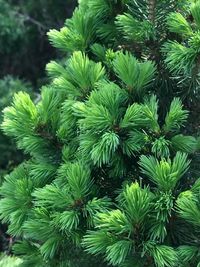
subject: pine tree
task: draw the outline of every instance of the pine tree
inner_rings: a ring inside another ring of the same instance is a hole
[[[130,267],[175,267],[200,266],[200,236],[199,232],[200,220],[200,209],[199,198],[200,180],[193,176],[191,160],[199,145],[197,139],[189,134],[186,129],[189,113],[177,95],[178,81],[172,77],[168,70],[173,63],[167,50],[172,42],[177,42],[177,37],[168,32],[176,26],[181,34],[184,30],[179,15],[170,12],[187,13],[190,7],[188,1],[179,1],[81,0],[73,16],[60,31],[52,30],[48,33],[52,45],[71,55],[64,58],[61,63],[53,61],[46,66],[51,82],[42,88],[40,102],[34,103],[27,93],[21,92],[15,95],[12,106],[5,108],[2,126],[5,133],[15,139],[19,148],[29,155],[29,159],[5,177],[5,181],[1,188],[0,214],[3,221],[9,224],[8,232],[18,240],[13,249],[15,254],[22,256],[23,262],[20,266],[46,267],[111,266]],[[191,7],[194,15],[200,2],[196,1]],[[180,24],[175,25],[173,16],[178,16]]]

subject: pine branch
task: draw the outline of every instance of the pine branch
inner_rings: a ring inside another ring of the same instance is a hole
[[[148,17],[149,19],[152,23],[153,24],[155,23],[156,15],[156,8],[157,0],[149,0],[148,3],[148,15],[149,13]]]

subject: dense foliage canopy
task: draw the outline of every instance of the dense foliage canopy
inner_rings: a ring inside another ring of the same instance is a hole
[[[12,105],[4,109],[3,131],[17,142],[17,146],[25,152],[29,158],[6,177],[1,189],[0,213],[3,221],[9,224],[8,232],[19,240],[13,247],[15,255],[21,255],[23,262],[20,266],[47,267],[110,266],[129,267],[200,267],[200,193],[199,171],[196,167],[198,160],[199,139],[195,127],[188,127],[189,110],[193,115],[195,104],[199,96],[199,54],[200,1],[148,0],[79,0],[79,5],[72,16],[59,31],[54,29],[49,31],[48,35],[51,43],[65,54],[61,61],[51,61],[47,66],[50,83],[41,88],[41,98],[35,103],[26,92],[19,92],[14,97]],[[197,124],[196,118],[193,118],[193,126]]]

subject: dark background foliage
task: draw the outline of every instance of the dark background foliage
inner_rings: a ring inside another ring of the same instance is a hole
[[[40,0],[36,1],[32,0],[27,1],[25,0],[0,0],[0,78],[8,74],[17,76],[30,81],[35,85],[36,85],[38,81],[44,77],[44,71],[46,63],[51,59],[57,57],[56,51],[52,48],[47,39],[46,32],[51,28],[60,28],[63,24],[66,18],[71,16],[73,10],[76,5],[76,0]]]

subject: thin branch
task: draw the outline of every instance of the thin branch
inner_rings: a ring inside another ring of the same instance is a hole
[[[148,8],[149,10],[149,19],[153,24],[155,23],[156,13],[156,5],[157,1],[155,0],[149,0]]]
[[[45,25],[38,21],[26,14],[22,14],[18,12],[17,11],[17,15],[21,17],[24,21],[28,21],[37,26],[39,31],[41,32],[39,33],[45,32],[50,29]]]

